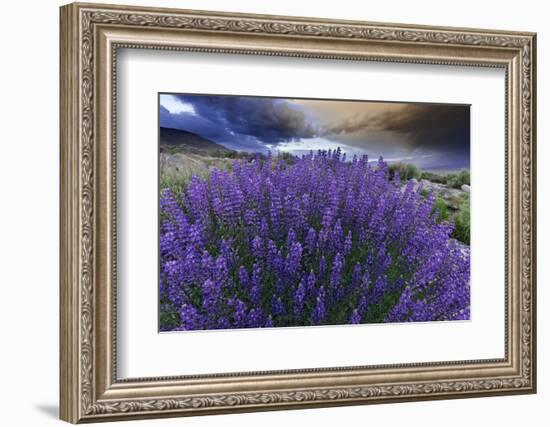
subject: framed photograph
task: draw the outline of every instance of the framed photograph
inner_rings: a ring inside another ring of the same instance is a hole
[[[61,51],[60,116],[61,151],[60,418],[71,423],[514,394],[536,392],[536,232],[535,131],[536,38],[534,33],[437,27],[75,3],[61,7]]]

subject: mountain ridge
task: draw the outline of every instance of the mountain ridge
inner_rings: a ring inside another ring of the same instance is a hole
[[[226,147],[207,138],[201,136],[195,133],[179,129],[164,127],[160,127],[159,132],[159,140],[161,151],[189,151],[198,154],[210,155],[214,152],[233,152],[235,151]]]

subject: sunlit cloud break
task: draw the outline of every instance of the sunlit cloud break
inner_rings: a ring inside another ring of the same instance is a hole
[[[183,113],[192,115],[196,115],[193,105],[194,104],[181,102],[178,98],[172,95],[161,95],[161,105],[169,111],[169,113],[175,115]]]

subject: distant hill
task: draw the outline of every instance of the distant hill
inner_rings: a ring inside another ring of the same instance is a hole
[[[192,132],[170,128],[160,127],[160,143],[161,151],[188,151],[196,154],[209,155],[213,153],[218,153],[223,152],[230,153],[234,151],[225,147],[224,146]]]

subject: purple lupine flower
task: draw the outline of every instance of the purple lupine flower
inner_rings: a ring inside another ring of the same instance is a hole
[[[344,250],[344,240],[343,231],[340,219],[337,219],[334,228],[330,234],[329,243],[329,252],[332,256],[332,254],[342,253]]]
[[[357,310],[360,315],[364,315],[367,309],[367,300],[365,295],[364,294],[360,296],[357,306]]]
[[[245,303],[241,300],[237,298],[233,298],[228,300],[228,306],[234,309],[233,316],[233,324],[239,325],[235,327],[246,327],[248,323],[248,317],[246,311],[246,307]]]
[[[309,228],[308,233],[306,239],[306,251],[307,249],[309,255],[312,256],[314,255],[316,247],[317,235],[317,234],[314,228]]]
[[[251,244],[251,250],[252,254],[255,258],[260,259],[263,257],[263,242],[260,236],[255,236],[252,241]]]
[[[261,283],[262,277],[262,273],[260,265],[254,263],[251,282],[250,294],[250,298],[252,303],[255,308],[260,308],[261,302],[262,285]]]
[[[438,223],[433,214],[434,195],[422,196],[420,187],[407,184],[402,188],[398,178],[389,179],[387,164],[381,158],[376,165],[370,165],[366,156],[347,162],[340,150],[329,150],[293,158],[288,161],[269,155],[234,161],[230,171],[212,170],[206,179],[193,175],[180,194],[163,188],[160,198],[160,311],[170,313],[171,324],[161,324],[160,330],[176,330],[324,324],[337,317],[352,322],[463,320],[470,317],[470,255],[449,240],[453,225],[444,222]],[[384,313],[374,310],[388,293],[398,301]]]
[[[287,234],[287,238],[286,245],[287,248],[291,248],[296,242],[297,240],[297,236],[295,230],[292,228],[290,228]]]
[[[313,299],[315,295],[316,297],[316,279],[315,275],[313,271],[310,271],[310,273],[307,278],[306,293],[308,299]]]
[[[266,217],[262,217],[261,221],[260,222],[260,232],[259,236],[263,239],[266,240],[268,239],[270,234],[269,229],[268,222]]]
[[[208,183],[200,179],[195,175],[191,177],[187,190],[186,205],[196,221],[200,221],[206,226],[209,222],[209,204]]]
[[[352,324],[357,324],[361,323],[361,317],[359,313],[358,309],[354,309],[349,319],[349,323]]]
[[[352,274],[351,281],[351,288],[352,290],[356,288],[360,285],[361,279],[362,270],[361,266],[359,262],[357,262],[354,267]]]
[[[244,266],[240,266],[238,273],[238,276],[239,282],[242,288],[247,290],[251,288],[250,278],[249,274],[247,270]]]
[[[343,250],[343,255],[346,256],[351,252],[352,246],[352,234],[351,229],[346,236],[344,243]]]
[[[285,307],[280,297],[273,295],[271,305],[271,316],[275,318],[284,316],[286,313]]]
[[[315,305],[311,317],[311,324],[317,325],[321,324],[325,319],[326,315],[325,298],[325,292],[324,287],[321,287],[318,292],[315,302]]]
[[[259,231],[259,226],[260,226],[259,222],[258,211],[251,209],[247,209],[244,214],[244,225],[245,223],[247,233],[252,236],[256,235]]]
[[[179,311],[181,322],[181,329],[184,330],[203,329],[203,320],[200,315],[197,309],[192,305],[185,303],[181,307]]]
[[[214,272],[214,277],[216,281],[223,285],[227,283],[228,277],[229,267],[226,259],[224,255],[220,255],[215,261]],[[223,241],[222,244],[223,247]]]
[[[220,304],[224,303],[222,302],[223,293],[221,283],[209,279],[205,281],[202,287],[202,311],[206,313],[205,324],[205,329],[214,328],[218,328],[224,317],[220,310]]]
[[[306,286],[302,279],[297,287],[293,292],[292,298],[293,304],[293,314],[295,318],[301,318],[304,312],[304,304],[306,296]]]
[[[331,291],[331,296],[330,301],[332,302],[335,298],[337,302],[343,298],[344,289],[341,283],[343,269],[344,267],[344,261],[343,256],[339,253],[337,253],[334,259],[332,268],[330,276],[329,287]]]
[[[222,239],[220,243],[220,251],[221,255],[217,261],[218,265],[217,268],[224,269],[219,274],[225,278],[227,275],[227,270],[231,268],[236,260],[234,250],[233,252],[232,243],[233,245],[232,239]]]
[[[379,276],[374,283],[369,296],[369,300],[373,303],[376,304],[380,302],[385,292],[387,284],[387,276]]]
[[[299,242],[294,242],[290,248],[289,253],[287,256],[285,264],[285,271],[290,277],[294,277],[297,273],[301,263],[301,259],[303,251],[302,246]]]
[[[261,309],[257,307],[253,307],[248,314],[248,318],[247,323],[248,327],[253,328],[261,327],[265,325],[265,320]]]
[[[318,276],[320,281],[321,281],[325,280],[327,272],[328,267],[327,266],[327,262],[325,257],[323,256],[322,255],[319,261]]]

